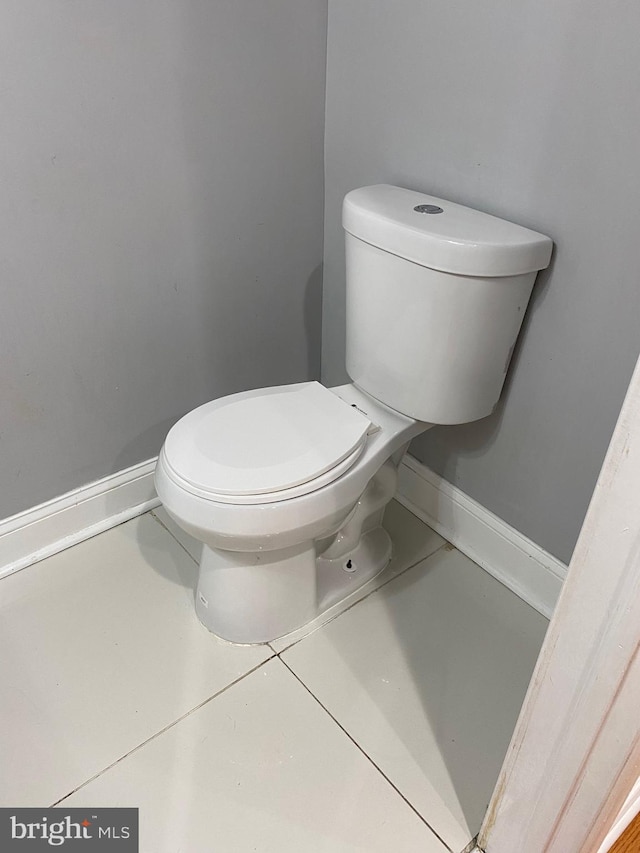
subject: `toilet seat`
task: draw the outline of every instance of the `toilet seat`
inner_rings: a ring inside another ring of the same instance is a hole
[[[184,489],[213,501],[241,504],[271,503],[306,494],[332,482],[352,466],[363,451],[372,424],[368,417],[317,382],[308,382],[239,393],[210,402],[189,413],[174,426],[167,437],[164,449],[165,462],[172,478]]]

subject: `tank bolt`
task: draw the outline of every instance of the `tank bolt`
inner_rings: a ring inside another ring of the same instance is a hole
[[[343,567],[344,571],[351,573],[352,572],[356,571],[356,567],[352,560],[350,558],[345,564]]]

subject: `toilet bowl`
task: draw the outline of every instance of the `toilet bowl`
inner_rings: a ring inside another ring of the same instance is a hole
[[[490,415],[497,402],[537,272],[549,264],[552,244],[548,237],[477,211],[402,188],[380,185],[350,192],[342,207],[346,246],[347,318],[346,368],[353,383],[329,388],[314,381],[242,392],[207,403],[186,415],[170,430],[158,460],[155,477],[157,494],[177,524],[204,544],[195,599],[197,616],[210,631],[234,643],[261,643],[278,638],[306,624],[380,572],[390,560],[392,544],[382,525],[384,509],[395,493],[398,465],[411,439],[436,424],[458,424]]]
[[[159,457],[156,473],[156,489],[167,511],[184,530],[204,544],[195,605],[199,617],[208,629],[227,640],[245,643],[265,642],[293,631],[366,582],[385,567],[391,556],[391,543],[381,524],[384,509],[396,490],[396,468],[409,441],[431,425],[403,416],[351,385],[328,389],[315,381],[239,393],[202,406],[180,421],[170,432]]]

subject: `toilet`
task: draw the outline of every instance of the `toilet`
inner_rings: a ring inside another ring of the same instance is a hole
[[[546,236],[486,214],[418,192],[388,185],[375,185],[348,192],[343,204],[346,257],[346,368],[352,383],[328,388],[314,381],[246,391],[214,400],[187,414],[169,431],[154,474],[157,492],[167,512],[182,529],[203,543],[195,603],[198,618],[213,634],[236,643],[264,643],[299,629],[381,572],[390,560],[393,545],[382,525],[384,510],[396,491],[397,469],[411,439],[433,426],[470,422],[490,415],[497,403],[537,272],[549,265],[553,242]]]

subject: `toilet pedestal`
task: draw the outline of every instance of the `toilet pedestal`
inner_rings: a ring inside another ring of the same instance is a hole
[[[395,460],[388,460],[373,478],[337,533],[327,541],[321,555],[317,556],[317,542],[309,541],[282,550],[245,552],[220,551],[205,545],[202,552],[196,597],[196,613],[206,628],[223,639],[242,644],[264,643],[287,634],[304,625],[357,589],[385,568],[390,559],[392,548],[389,535],[381,526],[384,509],[395,493],[397,474]]]
[[[223,639],[238,643],[263,643],[289,632],[317,616],[316,593],[316,553],[312,542],[285,549],[273,551],[243,552],[218,551],[205,545],[203,549],[196,593],[196,613],[206,628]]]

